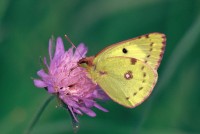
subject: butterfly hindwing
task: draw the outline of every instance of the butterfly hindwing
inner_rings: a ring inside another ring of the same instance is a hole
[[[94,62],[94,65],[97,65],[89,69],[89,73],[94,82],[98,83],[99,86],[106,92],[108,96],[116,102],[127,107],[134,107],[143,102],[150,94],[157,80],[157,72],[152,69],[149,65],[137,59],[129,57],[124,57],[119,56],[115,57],[109,57],[102,61],[97,63]]]
[[[104,49],[97,54],[95,60],[103,60],[108,57],[120,56],[131,57],[138,59],[150,65],[153,69],[157,70],[158,66],[159,67],[164,51],[166,42],[166,38],[164,34],[158,33],[152,33],[144,35],[138,37],[121,42],[118,43],[110,46]]]

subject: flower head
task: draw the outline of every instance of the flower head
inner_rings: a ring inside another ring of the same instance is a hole
[[[77,120],[75,115],[84,113],[88,115],[93,117],[96,116],[95,112],[90,109],[93,107],[95,107],[105,112],[107,112],[107,110],[102,107],[95,102],[95,99],[106,99],[107,97],[98,87],[98,86],[91,81],[87,76],[86,71],[85,69],[77,66],[78,61],[85,56],[87,52],[87,48],[82,44],[78,45],[74,53],[72,46],[68,51],[65,51],[64,46],[62,39],[58,36],[56,43],[55,53],[53,55],[52,51],[52,47],[53,41],[54,40],[50,39],[49,44],[49,50],[50,64],[48,65],[45,57],[43,63],[44,61],[45,68],[38,71],[37,73],[40,78],[41,79],[34,79],[34,85],[37,87],[42,88],[46,88],[49,93],[58,95],[58,96],[62,101],[62,102],[66,104],[68,109],[69,109],[76,120]]]

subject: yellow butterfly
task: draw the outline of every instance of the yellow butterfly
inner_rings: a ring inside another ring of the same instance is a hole
[[[121,42],[112,45],[107,47],[94,56],[84,58],[79,61],[79,65],[86,68],[88,72],[89,77],[102,88],[111,99],[116,102],[126,107],[132,108],[140,104],[149,96],[153,89],[157,81],[158,76],[157,71],[163,56],[164,51],[166,42],[166,38],[164,34],[160,33],[152,33],[144,35],[138,37]]]

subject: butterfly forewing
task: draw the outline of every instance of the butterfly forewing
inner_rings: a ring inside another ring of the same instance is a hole
[[[157,70],[158,66],[159,67],[164,51],[166,40],[166,38],[164,34],[158,33],[152,33],[150,34],[149,34],[141,36],[128,40],[112,45],[104,49],[96,55],[95,61],[96,60],[103,60],[109,57],[119,56],[132,57],[140,60],[147,64],[149,64],[153,69]]]
[[[108,96],[116,102],[127,107],[134,107],[143,102],[150,94],[157,80],[157,73],[147,64],[139,60],[134,58],[124,57],[108,57],[107,59],[97,63],[94,62],[95,66],[95,70],[93,67],[89,72],[90,74],[92,79],[106,92]]]

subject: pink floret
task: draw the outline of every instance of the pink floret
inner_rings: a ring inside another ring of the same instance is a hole
[[[87,52],[87,49],[84,44],[79,44],[75,50],[75,53],[72,46],[68,51],[65,51],[64,46],[62,39],[59,36],[56,41],[56,46],[55,51],[56,52],[52,53],[52,47],[53,42],[50,38],[49,45],[49,52],[50,62],[49,66],[46,62],[46,59],[44,59],[44,64],[46,67],[47,71],[44,69],[39,70],[37,73],[40,78],[41,79],[34,79],[34,85],[39,88],[46,88],[49,93],[58,95],[59,98],[67,105],[69,110],[74,114],[80,114],[84,113],[92,117],[96,116],[95,112],[90,109],[93,107],[95,107],[105,112],[109,112],[107,110],[96,103],[95,99],[107,100],[107,95],[95,84],[87,77],[87,73],[85,69],[78,66],[77,67],[77,63],[80,59],[84,58]]]

